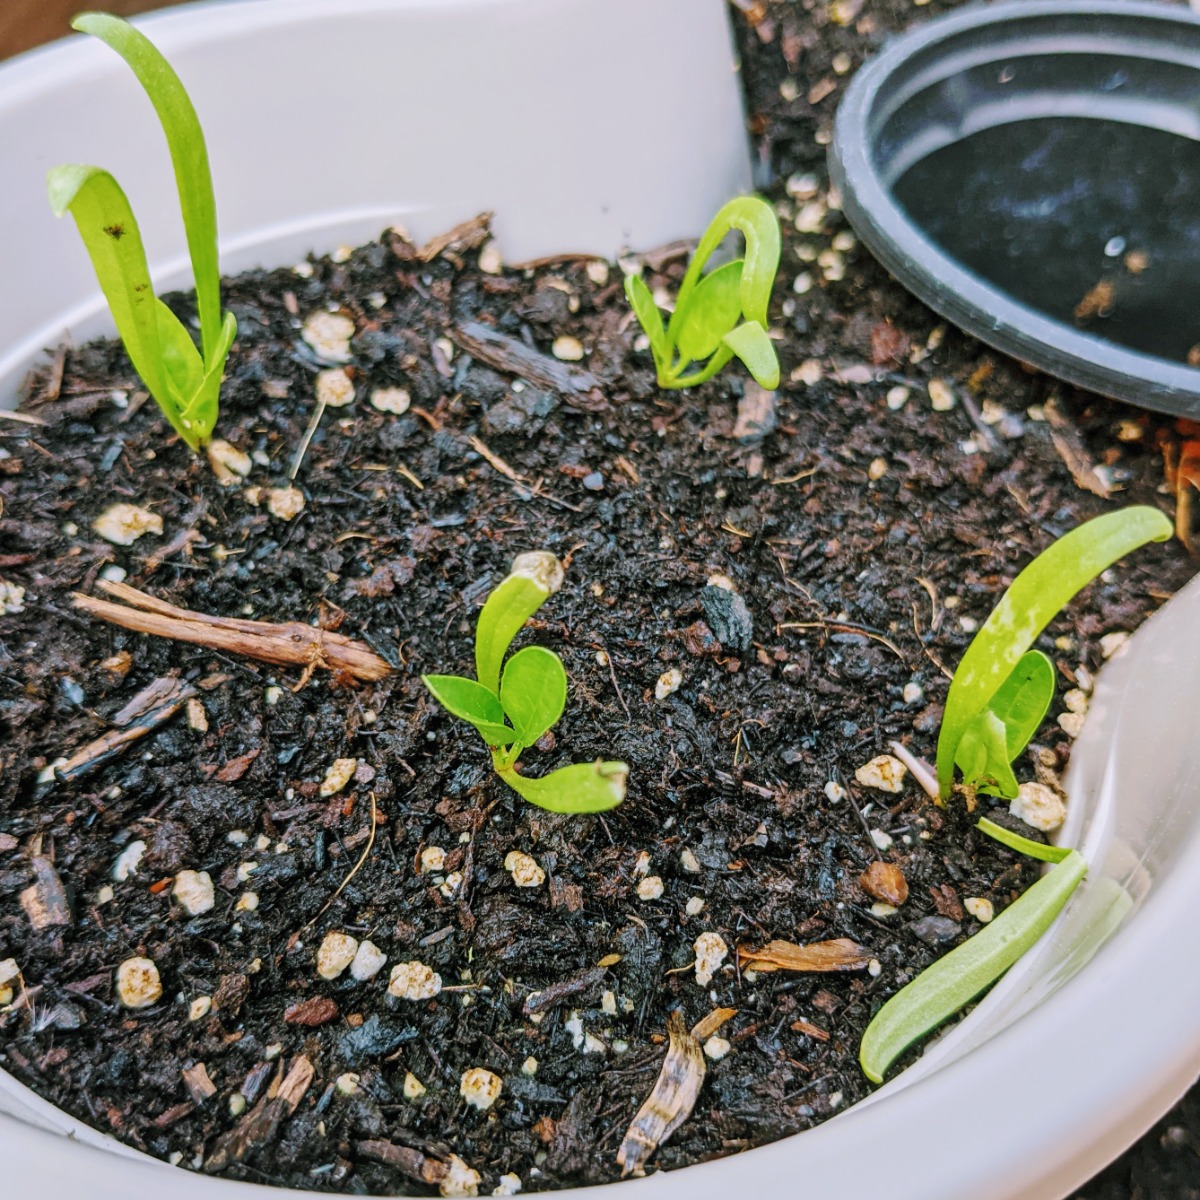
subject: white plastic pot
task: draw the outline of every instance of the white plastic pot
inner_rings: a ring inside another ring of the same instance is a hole
[[[558,251],[614,252],[698,234],[721,202],[748,186],[749,167],[723,0],[243,0],[177,9],[143,21],[188,84],[207,129],[214,166],[226,271],[294,262],[306,253],[368,238],[398,220],[423,237],[489,207],[510,262]],[[1192,763],[1200,682],[1200,585],[1197,580],[1144,628],[1103,674],[1072,768],[1070,825],[1063,835],[1093,862],[1092,875],[1057,926],[965,1020],[871,1100],[814,1130],[732,1159],[613,1187],[662,1200],[803,1190],[833,1200],[1060,1200],[1140,1135],[1200,1075],[1200,966],[1194,926],[1200,907],[1200,814]],[[167,155],[148,103],[120,61],[100,44],[77,39],[0,67],[0,400],[12,404],[20,379],[43,348],[69,336],[78,341],[110,329],[76,231],[50,217],[43,176],[58,161],[94,161],[114,171],[132,197],[162,290],[188,278]],[[236,1200],[268,1191],[167,1168],[76,1122],[0,1072],[1,1152],[7,1193],[114,1200],[166,1190],[182,1200]]]

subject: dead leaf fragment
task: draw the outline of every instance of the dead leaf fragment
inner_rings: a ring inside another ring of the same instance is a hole
[[[740,969],[762,973],[780,970],[803,972],[836,972],[862,969],[868,965],[871,955],[867,949],[850,939],[843,938],[800,946],[783,940],[774,940],[758,950],[739,948],[737,953]]]

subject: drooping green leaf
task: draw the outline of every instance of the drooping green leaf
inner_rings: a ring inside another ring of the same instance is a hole
[[[640,275],[627,274],[624,281],[624,289],[627,300],[639,323],[649,340],[656,363],[666,359],[666,335],[661,314],[648,287]]]
[[[1000,843],[1027,856],[1038,860],[1056,864],[1062,862],[1073,852],[1069,849],[1037,842],[1009,830],[985,818],[980,818],[976,823],[979,830]]]
[[[723,336],[722,340],[745,365],[759,384],[766,389],[773,389],[778,386],[780,378],[779,361],[773,344],[765,328],[756,320],[745,322]]]
[[[557,654],[541,646],[529,646],[515,653],[504,666],[500,689],[500,703],[521,744],[533,746],[543,734],[557,723],[565,706],[567,691],[567,678],[564,666]]]
[[[499,772],[504,781],[527,801],[553,812],[578,814],[607,811],[624,801],[628,769],[624,762],[598,762],[573,764],[559,769],[542,778],[528,778],[517,773],[514,768]]]
[[[519,740],[514,732],[505,725],[504,712],[497,696],[472,679],[450,675],[424,675],[421,680],[437,700],[453,715],[471,724],[491,747],[507,746]]]
[[[874,1083],[881,1083],[889,1066],[910,1045],[951,1017],[1003,975],[1047,930],[1087,873],[1088,864],[1076,850],[1067,850],[1060,862],[988,925],[926,969],[885,1003],[866,1029],[860,1047],[860,1064],[865,1075]]]
[[[556,557],[547,551],[517,556],[512,571],[488,596],[477,622],[475,645],[477,676],[481,684],[498,698],[502,662],[514,638],[526,622],[561,585],[563,573]]]
[[[171,155],[195,282],[205,362],[211,366],[220,339],[221,327],[216,212],[210,165],[203,133],[195,109],[176,72],[152,43],[130,23],[105,13],[88,12],[74,18],[72,28],[100,39],[123,58],[143,86],[159,117]]]
[[[955,751],[967,727],[990,702],[1046,625],[1083,586],[1126,554],[1149,541],[1164,541],[1172,535],[1172,523],[1155,508],[1136,506],[1094,518],[1060,538],[1029,564],[1015,579],[968,648],[951,683],[938,742],[937,763],[939,787],[943,799],[951,794]]]
[[[1022,752],[1043,721],[1053,699],[1055,688],[1055,671],[1050,659],[1040,651],[1032,650],[1023,655],[1004,683],[989,702],[988,707],[1005,724],[1007,755],[1011,763]]]
[[[964,782],[986,793],[997,794],[1011,799],[1017,795],[1018,785],[1010,765],[1005,725],[989,707],[976,717],[964,733],[956,753],[956,762],[963,774]]]
[[[735,327],[741,314],[741,277],[743,265],[740,259],[717,268],[704,277],[691,294],[686,311],[680,318],[677,335],[677,345],[682,362],[703,362],[717,350],[726,334]]]

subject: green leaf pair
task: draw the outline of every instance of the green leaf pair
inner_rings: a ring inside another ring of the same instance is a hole
[[[967,786],[1007,798],[1017,796],[1017,783],[1010,765],[1040,726],[1054,694],[1054,669],[1047,657],[1029,648],[1049,622],[1080,589],[1119,559],[1149,541],[1165,541],[1172,535],[1172,524],[1159,510],[1147,506],[1135,506],[1089,520],[1056,541],[1020,572],[967,649],[949,688],[937,749],[937,769],[940,795],[944,802],[952,792],[955,765],[961,769]]]
[[[888,1068],[907,1047],[943,1023],[991,985],[1030,948],[1048,929],[1088,871],[1088,864],[1077,851],[1039,844],[983,819],[978,822],[979,830],[1017,851],[1056,865],[993,921],[920,974],[885,1003],[868,1026],[860,1045],[860,1065],[865,1075],[874,1083],[881,1083]]]
[[[113,176],[101,168],[83,165],[56,166],[48,174],[48,191],[52,209],[59,218],[69,210],[75,219],[123,343],[135,369],[179,436],[195,451],[208,442],[216,422],[225,363],[238,328],[232,312],[221,314],[215,202],[206,146],[196,112],[178,76],[152,43],[129,23],[104,13],[86,13],[73,20],[73,29],[96,36],[123,57],[149,96],[164,128],[174,168],[195,283],[202,347],[199,351],[186,327],[154,294],[140,231],[127,197]]]
[[[772,389],[778,386],[780,374],[778,358],[767,332],[767,307],[780,259],[781,239],[777,217],[769,205],[757,197],[747,196],[732,200],[719,211],[702,238],[682,281],[673,314],[666,325],[649,289],[639,274],[625,276],[625,293],[635,315],[649,340],[660,388],[692,387],[711,378],[735,356],[743,362],[760,385]],[[703,268],[729,232],[735,230],[745,236],[745,256],[702,275]]]
[[[491,750],[494,769],[507,784],[529,801],[550,811],[577,813],[602,811],[616,806],[624,800],[628,768],[621,762],[582,763],[564,767],[540,779],[525,778],[518,771],[518,757],[557,723],[565,707],[568,677],[558,655],[539,645],[523,648],[504,661],[513,640],[529,618],[562,585],[564,573],[556,557],[546,551],[519,555],[508,577],[488,596],[477,622],[475,652],[478,680],[452,675],[425,675],[421,679],[447,711],[474,726]]]

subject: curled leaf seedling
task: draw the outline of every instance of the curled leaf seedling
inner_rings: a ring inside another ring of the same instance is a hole
[[[731,201],[718,212],[698,244],[680,287],[674,309],[666,325],[650,291],[640,275],[626,275],[625,292],[634,313],[649,341],[659,386],[665,389],[687,388],[709,380],[735,356],[743,362],[760,385],[772,389],[778,386],[780,371],[777,355],[767,332],[767,307],[780,260],[781,240],[778,221],[771,207],[756,196],[742,196]],[[728,234],[736,230],[745,238],[745,256],[702,274],[706,264]]]
[[[542,646],[528,646],[505,658],[513,641],[528,619],[561,587],[565,573],[556,557],[547,551],[518,555],[510,573],[485,601],[476,628],[475,652],[477,679],[452,675],[424,675],[423,683],[448,712],[472,725],[490,748],[494,769],[505,783],[529,802],[551,811],[570,813],[600,812],[616,806],[624,799],[628,767],[620,761],[571,764],[538,779],[521,775],[518,758],[556,724],[564,711],[568,687],[566,671],[558,655]]]
[[[110,173],[92,165],[55,166],[48,174],[48,197],[56,217],[72,212],[122,341],[134,368],[176,431],[193,451],[207,445],[216,422],[225,363],[238,328],[232,312],[221,313],[215,202],[206,145],[196,112],[178,76],[154,45],[128,22],[104,13],[84,13],[71,22],[74,29],[100,38],[126,61],[149,96],[164,130],[173,164],[194,278],[202,349],[198,349],[186,327],[154,293],[140,230],[124,191]]]
[[[1077,851],[1035,843],[984,819],[977,823],[981,831],[1017,851],[1056,865],[993,921],[921,973],[886,1002],[869,1024],[860,1044],[860,1066],[872,1083],[881,1083],[888,1068],[908,1047],[950,1018],[1000,978],[1048,929],[1087,873],[1088,863]]]

